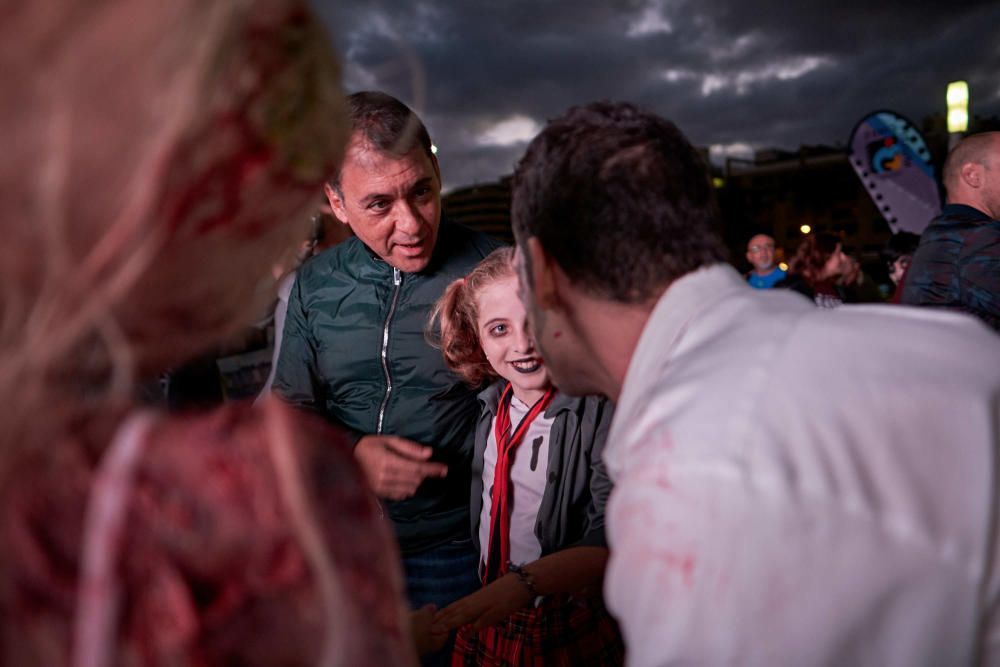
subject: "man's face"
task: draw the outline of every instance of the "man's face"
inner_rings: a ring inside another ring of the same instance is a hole
[[[589,381],[585,361],[589,357],[584,354],[572,323],[567,320],[559,310],[542,308],[534,298],[534,291],[522,245],[517,243],[513,259],[514,270],[518,278],[518,292],[527,314],[528,328],[544,361],[551,383],[565,393],[578,396],[600,393],[601,389]]]
[[[752,237],[748,245],[747,258],[757,272],[763,273],[771,269],[774,264],[774,258],[775,244],[773,238],[762,234]]]
[[[349,145],[340,174],[339,192],[328,185],[326,191],[332,209],[339,220],[349,225],[361,241],[386,262],[404,272],[418,272],[426,268],[435,246],[440,222],[440,179],[437,163],[419,147],[401,157],[382,152],[355,134]]]
[[[516,243],[512,261],[512,267],[517,279],[517,293],[526,311],[526,319],[529,332],[535,339],[537,345],[537,332],[544,322],[544,314],[538,310],[533,298],[527,266],[520,245]]]

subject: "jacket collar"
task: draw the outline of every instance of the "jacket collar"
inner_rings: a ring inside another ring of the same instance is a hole
[[[948,203],[943,206],[940,218],[933,222],[949,222],[949,218],[965,221],[981,221],[985,222],[993,219],[988,214],[972,206],[966,204]]]
[[[496,415],[501,394],[506,384],[506,380],[498,380],[479,393],[478,398],[483,404],[487,413],[492,417]],[[585,398],[570,396],[559,391],[558,390],[543,415],[547,418],[552,418],[562,411],[575,409]]]

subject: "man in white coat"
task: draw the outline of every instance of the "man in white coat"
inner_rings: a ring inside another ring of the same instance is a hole
[[[670,122],[626,104],[595,103],[555,119],[530,145],[514,176],[512,210],[522,295],[552,379],[568,394],[605,393],[618,404],[604,459],[616,484],[607,513],[611,558],[605,584],[607,602],[622,625],[630,665],[705,664],[800,665],[948,665],[998,661],[997,472],[1000,382],[1000,338],[966,315],[890,306],[859,306],[824,312],[793,292],[753,290],[729,265],[714,229],[719,217],[700,155]]]

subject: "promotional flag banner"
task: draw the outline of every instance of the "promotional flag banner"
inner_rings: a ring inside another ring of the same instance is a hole
[[[920,234],[927,225],[941,211],[941,200],[937,181],[927,145],[920,133],[907,119],[891,111],[878,111],[865,116],[853,129],[849,142],[849,161],[880,212],[888,223],[893,233],[904,231]]]

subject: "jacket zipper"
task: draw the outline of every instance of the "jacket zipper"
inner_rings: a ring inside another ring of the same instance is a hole
[[[386,381],[386,390],[379,409],[376,433],[381,434],[383,430],[383,424],[385,411],[392,389],[392,379],[389,371],[387,355],[387,350],[390,324],[396,308],[402,280],[402,275],[398,268],[393,267],[393,279],[394,289],[389,311],[384,324],[381,351],[381,361]]]

